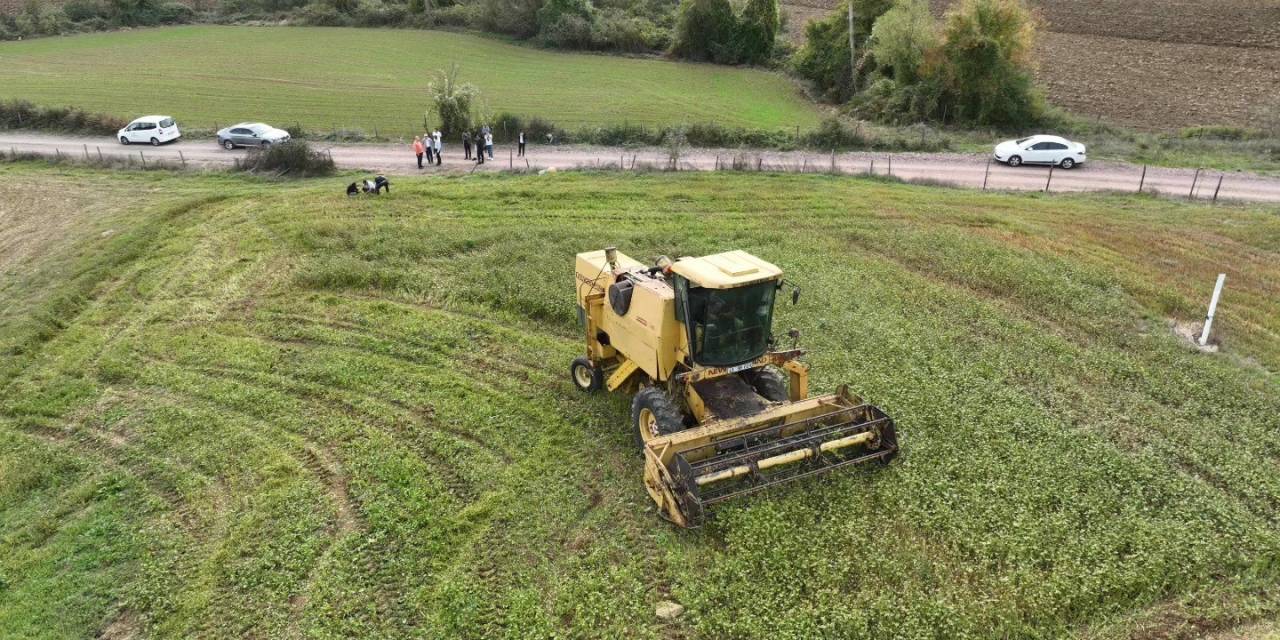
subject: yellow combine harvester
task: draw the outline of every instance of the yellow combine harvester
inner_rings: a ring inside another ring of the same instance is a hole
[[[772,329],[775,296],[784,286],[781,269],[748,253],[738,250],[699,258],[658,259],[656,266],[646,266],[610,248],[576,255],[578,317],[586,330],[587,355],[576,359],[570,368],[573,381],[583,392],[603,389],[633,392],[632,429],[645,457],[645,486],[664,516],[679,526],[698,526],[708,507],[732,498],[841,467],[872,461],[888,462],[899,450],[893,421],[878,408],[864,403],[842,386],[834,395],[808,397],[808,367],[799,361],[801,349],[778,351]]]

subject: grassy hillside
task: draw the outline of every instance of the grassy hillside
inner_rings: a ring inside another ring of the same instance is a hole
[[[283,185],[224,177],[102,173],[8,165],[0,168],[0,185],[48,184],[39,197],[5,193],[0,248],[41,245],[0,266],[0,568],[0,637],[187,637],[732,638],[1189,637],[1275,616],[1280,547],[1280,388],[1273,372],[1280,368],[1280,217],[1262,210],[1205,207],[1145,198],[1009,196],[816,176],[707,175],[481,176],[399,181],[390,197],[347,200],[332,181]],[[846,381],[897,418],[906,448],[892,467],[834,475],[727,507],[702,531],[674,531],[650,510],[629,432],[625,397],[581,395],[567,379],[567,364],[581,349],[572,307],[571,255],[610,243],[641,258],[745,248],[777,263],[805,290],[799,306],[780,308],[778,326],[800,328],[820,392]],[[1230,274],[1219,321],[1223,353],[1201,355],[1175,338],[1167,323],[1196,320],[1219,268]],[[676,623],[657,622],[653,605],[669,597],[689,607]],[[44,210],[66,226],[57,238],[36,235]]]
[[[41,104],[68,105],[125,116],[166,112],[191,128],[244,120],[263,120],[283,125],[299,122],[312,129],[329,131],[333,126],[400,134],[421,131],[427,85],[438,71],[459,63],[463,80],[477,84],[492,111],[547,118],[566,128],[612,123],[670,124],[684,122],[717,122],[724,125],[766,129],[811,128],[819,116],[791,81],[769,72],[645,59],[555,52],[508,44],[496,39],[446,32],[325,28],[218,27],[206,26],[140,30],[0,43],[0,97],[22,97]]]

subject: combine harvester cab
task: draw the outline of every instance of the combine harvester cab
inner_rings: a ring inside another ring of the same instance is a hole
[[[784,287],[781,269],[746,252],[732,251],[701,258],[659,259],[655,266],[646,266],[611,249],[578,254],[575,273],[579,318],[586,332],[587,354],[573,361],[570,376],[581,391],[622,390],[634,393],[631,412],[633,433],[645,456],[645,486],[663,516],[681,527],[699,526],[713,505],[784,483],[867,462],[887,463],[899,450],[894,423],[883,411],[862,401],[843,387],[834,395],[808,396],[808,366],[799,361],[802,350],[777,351],[772,319],[776,294]]]

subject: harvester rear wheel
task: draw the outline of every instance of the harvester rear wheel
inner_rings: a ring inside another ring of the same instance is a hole
[[[638,447],[642,448],[645,443],[654,438],[683,430],[683,413],[662,388],[649,386],[640,390],[633,399],[631,416],[633,425],[633,433]]]
[[[771,402],[784,402],[790,399],[788,377],[773,367],[764,367],[746,375],[746,380],[760,396]]]
[[[584,392],[595,392],[603,387],[603,371],[592,363],[587,357],[578,357],[572,362],[570,370],[571,378],[578,389]]]

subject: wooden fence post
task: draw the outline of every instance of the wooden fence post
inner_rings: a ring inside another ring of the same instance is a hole
[[[874,175],[874,159],[871,159],[868,171],[868,175]]]
[[[1196,185],[1198,181],[1198,178],[1201,172],[1201,168],[1197,168],[1195,173],[1193,177],[1193,180],[1189,194],[1189,199],[1194,199]]]
[[[145,170],[146,166],[145,157],[142,151],[139,151],[142,166]]]
[[[991,164],[992,160],[989,157],[987,160],[982,189],[982,190],[986,192],[988,183]]]
[[[1147,165],[1143,165],[1142,173],[1140,179],[1140,183],[1138,189],[1138,193],[1142,193],[1145,181],[1145,176],[1147,172]]]
[[[96,146],[97,154],[99,158],[100,161],[103,161],[104,159],[100,146]]]
[[[87,162],[90,158],[89,157],[89,153],[87,148],[87,144],[83,144],[85,159]]]
[[[891,178],[892,174],[892,156],[890,153],[888,156],[888,174]]]
[[[1044,190],[1047,194],[1050,190],[1051,182],[1053,176],[1055,165],[1051,164],[1049,170],[1048,177],[1046,182],[1046,186]]]
[[[1222,184],[1224,176],[1220,174],[1219,180],[1215,189],[1213,197],[1213,203],[1217,204],[1216,203]]]
[[[185,169],[187,165],[185,158],[181,150],[178,151],[182,167]]]

